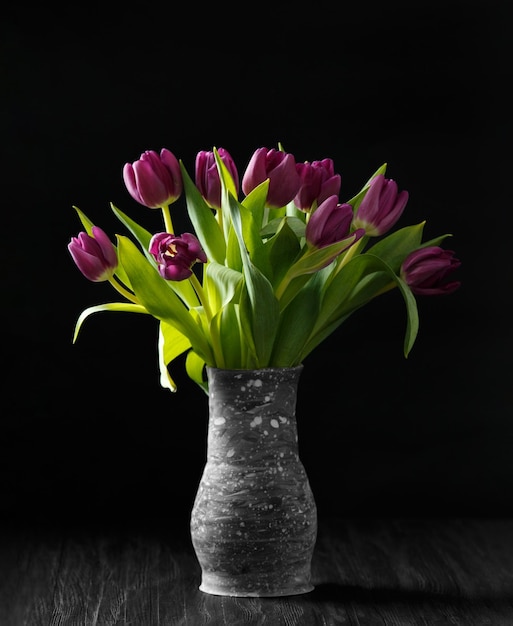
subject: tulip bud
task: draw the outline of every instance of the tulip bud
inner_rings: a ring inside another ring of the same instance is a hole
[[[400,276],[409,286],[413,293],[419,295],[436,295],[453,293],[460,285],[460,281],[447,282],[447,276],[459,267],[461,263],[454,255],[453,251],[443,249],[437,246],[428,246],[414,251],[409,254],[401,265]]]
[[[337,195],[332,195],[323,202],[311,215],[306,227],[305,235],[307,242],[311,247],[322,248],[342,240],[349,235],[349,231],[353,216],[352,206],[348,204],[339,204]]]
[[[180,197],[183,189],[183,182],[179,162],[172,152],[164,148],[160,153],[150,150],[142,153],[140,159],[131,164],[127,162],[123,169],[123,177],[127,190],[136,201],[149,208],[160,208],[173,203]]]
[[[181,281],[188,278],[192,275],[192,267],[196,262],[207,263],[207,257],[199,241],[193,234],[185,233],[180,236],[176,236],[168,233],[157,233],[150,239],[149,251],[154,257],[158,265],[158,269],[161,276],[166,280]]]
[[[300,210],[308,212],[313,209],[314,201],[318,207],[325,199],[332,195],[338,195],[340,191],[341,181],[340,175],[334,173],[334,167],[332,159],[323,159],[322,161],[318,161],[299,163],[296,166],[301,182],[300,188],[294,199],[294,203]]]
[[[221,205],[221,183],[219,174],[213,151],[199,151],[196,157],[195,170],[195,182],[201,194],[210,207],[216,209],[220,209]],[[236,166],[230,154],[224,148],[219,148],[218,151],[220,157],[230,173],[235,184],[237,192],[239,191],[239,178]]]
[[[74,261],[78,268],[86,278],[94,282],[103,282],[109,280],[114,274],[118,264],[116,249],[105,232],[97,226],[92,226],[92,237],[85,232],[80,232],[78,237],[73,237],[68,245],[68,249]]]
[[[299,189],[301,182],[299,175],[296,169],[296,161],[292,154],[264,147],[256,150],[252,156],[242,179],[242,189],[246,196],[261,183],[269,178],[269,185],[266,205],[270,208],[280,208],[287,205],[295,196]]]
[[[367,236],[378,236],[383,234],[389,230],[398,220],[403,212],[409,197],[408,191],[398,192],[397,184],[393,180],[385,178],[383,174],[379,174],[373,178],[365,195],[358,208],[353,221],[354,228],[363,228]]]

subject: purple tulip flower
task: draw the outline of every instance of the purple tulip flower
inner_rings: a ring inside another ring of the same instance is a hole
[[[419,295],[436,295],[453,293],[460,285],[461,281],[447,281],[447,277],[462,264],[457,258],[455,258],[453,250],[445,250],[437,246],[429,246],[411,252],[401,265],[400,276],[409,286],[413,293]]]
[[[381,235],[388,231],[398,220],[403,212],[408,200],[409,195],[407,191],[398,192],[398,187],[394,180],[385,178],[383,174],[379,174],[372,179],[369,188],[357,210],[353,223],[354,228],[361,228],[365,229],[366,235],[373,237]]]
[[[158,269],[161,276],[166,280],[181,281],[188,278],[192,275],[192,267],[196,262],[207,263],[207,257],[199,241],[193,234],[185,233],[180,236],[176,236],[168,233],[156,233],[150,240],[149,252],[153,255],[158,265]]]
[[[306,227],[305,235],[308,245],[312,248],[319,249],[347,239],[347,246],[335,253],[333,257],[326,260],[326,266],[337,256],[346,250],[364,235],[365,231],[361,229],[351,233],[350,228],[352,221],[353,213],[351,205],[347,204],[339,204],[337,195],[332,195],[325,200],[311,215]]]
[[[332,195],[339,195],[341,184],[341,178],[339,174],[335,174],[333,160],[328,158],[311,162],[297,163],[296,168],[301,180],[301,186],[294,199],[294,204],[301,210],[307,212],[311,210],[314,203],[318,206],[327,198]]]
[[[195,168],[195,182],[201,194],[209,206],[215,209],[221,209],[221,183],[219,174],[213,151],[199,151],[196,157]],[[221,159],[233,178],[238,195],[239,189],[239,178],[237,169],[235,163],[227,150],[219,147],[218,152]]]
[[[179,162],[173,153],[164,148],[159,155],[156,151],[149,150],[142,153],[140,159],[131,164],[127,162],[123,169],[123,177],[127,190],[136,201],[149,208],[159,208],[170,205],[180,197],[183,189],[183,181]]]
[[[296,162],[293,155],[279,150],[262,147],[256,150],[253,154],[247,167],[242,180],[242,189],[246,196],[261,183],[269,178],[269,186],[267,198],[267,207],[276,209],[287,205],[296,195],[302,182],[296,168]]]
[[[100,227],[92,226],[92,237],[85,232],[80,232],[78,237],[73,237],[68,245],[68,249],[75,263],[84,276],[91,281],[96,282],[103,282],[109,280],[113,275],[118,265],[117,253],[115,248],[108,236]]]

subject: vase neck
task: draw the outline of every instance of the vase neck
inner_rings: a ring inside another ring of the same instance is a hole
[[[269,368],[257,370],[227,370],[208,368],[209,396],[208,462],[248,463],[263,455],[270,461],[276,462],[297,456],[296,402],[299,377],[303,366],[292,368]]]

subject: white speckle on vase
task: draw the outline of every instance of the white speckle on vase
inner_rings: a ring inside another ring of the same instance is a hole
[[[270,421],[270,425],[274,428],[279,428],[279,424],[278,420],[274,419],[271,419]]]
[[[231,457],[235,454],[235,450],[233,448],[229,450],[228,450],[226,455],[227,457]]]
[[[266,395],[264,398],[265,403],[266,402],[269,402],[271,400],[271,396],[270,395]]]
[[[225,423],[226,421],[227,420],[223,417],[218,417],[214,419],[214,425],[219,426]]]
[[[256,416],[250,423],[250,427],[254,427],[261,424],[262,422],[262,417],[260,416]]]
[[[281,423],[285,423],[289,420],[287,418],[283,416],[279,416],[279,419]]]
[[[246,389],[246,387],[245,386],[241,386],[241,391],[245,391]]]
[[[266,429],[265,431],[264,429],[263,434],[267,436],[268,435],[268,431]]]

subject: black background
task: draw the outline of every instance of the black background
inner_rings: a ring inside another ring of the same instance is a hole
[[[396,290],[360,311],[305,360],[297,407],[301,453],[322,515],[500,515],[513,513],[513,406],[509,299],[512,286],[510,173],[511,169],[510,24],[507,3],[474,2],[400,2],[332,4],[257,6],[222,11],[218,6],[175,9],[149,4],[133,13],[90,4],[52,12],[48,7],[5,9],[1,19],[2,89],[2,397],[0,428],[0,514],[6,519],[56,523],[185,523],[203,466],[206,437],[207,399],[178,366],[172,370],[180,388],[175,395],[159,386],[156,345],[157,323],[150,317],[106,312],[88,319],[75,346],[70,343],[75,321],[85,307],[117,299],[108,284],[91,284],[76,269],[67,251],[69,239],[83,229],[71,205],[76,205],[114,237],[122,228],[108,208],[111,201],[150,230],[160,224],[159,214],[136,204],[124,189],[120,169],[146,149],[170,148],[192,173],[196,151],[216,146],[228,149],[242,171],[255,148],[282,145],[300,161],[332,157],[342,178],[341,199],[349,199],[382,163],[388,162],[387,174],[411,194],[399,227],[426,219],[425,238],[452,232],[444,246],[454,249],[461,260],[461,289],[451,296],[419,299],[421,324],[418,340],[407,360],[402,353],[406,309]]]

